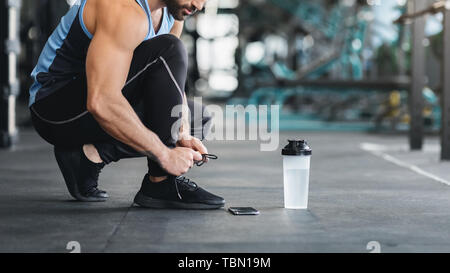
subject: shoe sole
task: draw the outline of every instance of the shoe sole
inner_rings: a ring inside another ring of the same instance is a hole
[[[65,183],[71,196],[77,200],[83,202],[105,202],[108,198],[92,197],[85,197],[80,194],[77,183],[76,175],[73,168],[69,166],[76,166],[80,164],[76,161],[73,156],[64,156],[62,151],[55,147],[54,152],[56,160],[64,178]],[[68,153],[65,150],[64,153]]]
[[[165,200],[157,199],[145,196],[140,192],[138,192],[134,199],[134,204],[145,208],[168,209],[178,209],[201,210],[210,210],[223,208],[225,204],[214,204],[194,203],[190,203],[174,201]]]

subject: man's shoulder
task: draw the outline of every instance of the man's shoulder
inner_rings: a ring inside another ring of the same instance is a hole
[[[110,0],[96,0],[97,28],[100,27],[109,29],[115,31],[125,30],[131,32],[128,34],[146,34],[148,30],[149,26],[147,15],[142,8],[138,5],[136,1]]]
[[[134,24],[141,25],[149,22],[146,13],[139,5],[136,1],[110,0],[96,0],[97,3],[96,6],[97,15],[102,18],[107,18],[109,22],[118,22],[128,24]]]

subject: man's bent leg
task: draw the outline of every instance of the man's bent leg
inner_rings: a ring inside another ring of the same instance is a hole
[[[172,35],[163,35],[143,43],[136,51],[133,61],[146,60],[153,65],[145,68],[144,75],[140,80],[136,81],[134,88],[127,86],[124,90],[124,94],[130,102],[137,101],[137,112],[146,126],[158,135],[162,142],[169,147],[175,147],[177,139],[173,134],[173,126],[181,117],[178,111],[173,112],[174,108],[183,104],[184,89],[187,72],[187,54],[181,41]],[[194,182],[182,177],[177,177],[170,175],[155,161],[148,159],[149,173],[144,177],[141,188],[135,198],[135,203],[143,207],[160,208],[210,209],[223,207],[224,199],[210,193],[200,187]],[[155,61],[151,61],[153,57],[147,55],[153,49],[163,43],[165,50]],[[159,183],[150,183],[149,174],[156,178],[159,177],[164,179]],[[205,119],[205,125],[209,124],[210,118]],[[191,107],[195,106],[191,102]]]

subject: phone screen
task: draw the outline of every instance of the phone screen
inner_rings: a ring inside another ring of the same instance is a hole
[[[228,209],[232,214],[237,215],[259,215],[259,211],[251,207],[231,207]]]

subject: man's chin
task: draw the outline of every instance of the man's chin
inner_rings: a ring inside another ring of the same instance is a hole
[[[179,21],[183,21],[187,19],[187,18],[191,16],[192,15],[188,15],[186,14],[182,11],[179,12],[175,14],[172,13],[172,17],[173,16],[175,20]]]
[[[171,14],[175,20],[180,21],[184,21],[187,17],[187,16],[176,14],[178,15]]]

